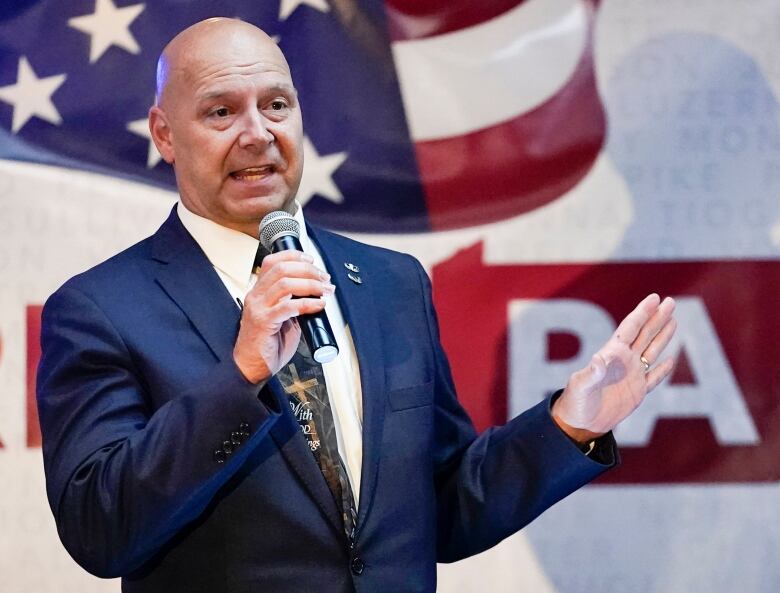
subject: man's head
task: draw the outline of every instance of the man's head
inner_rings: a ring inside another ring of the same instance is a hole
[[[202,21],[181,32],[165,47],[158,64],[157,101],[148,114],[153,139],[164,160],[173,165],[182,201],[191,211],[224,225],[257,237],[257,223],[268,211],[290,209],[300,182],[303,165],[302,122],[299,104],[287,62],[274,41],[260,29],[239,20],[221,18]]]

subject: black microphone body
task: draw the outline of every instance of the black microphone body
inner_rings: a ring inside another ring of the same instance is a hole
[[[338,346],[333,336],[332,330],[325,311],[301,315],[297,317],[302,331],[302,335],[311,352],[314,359],[320,363],[328,362],[334,359],[338,353]],[[285,250],[294,250],[304,252],[296,230],[290,230],[289,232],[275,233],[271,240],[263,241],[263,245],[273,253]],[[262,238],[266,224],[267,216],[260,225]],[[294,228],[298,229],[298,224],[290,214],[284,213],[295,223]],[[279,217],[286,219],[279,211]]]

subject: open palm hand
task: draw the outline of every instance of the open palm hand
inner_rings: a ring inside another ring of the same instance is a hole
[[[675,306],[674,299],[666,298],[662,302],[657,294],[651,294],[642,301],[620,324],[608,341],[592,358],[588,366],[573,374],[570,378],[565,389],[553,406],[553,417],[567,434],[581,443],[608,432],[629,415],[641,404],[647,394],[669,375],[673,367],[673,360],[668,358],[656,364],[672,337],[676,328],[676,321],[672,316]]]

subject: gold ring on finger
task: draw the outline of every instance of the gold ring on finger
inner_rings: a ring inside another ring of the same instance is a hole
[[[642,355],[639,360],[644,366],[644,371],[645,373],[649,372],[651,366],[649,362],[645,357],[646,356]]]

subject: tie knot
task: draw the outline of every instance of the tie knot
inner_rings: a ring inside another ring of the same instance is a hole
[[[256,268],[260,267],[264,258],[270,254],[261,243],[260,243],[256,252],[254,262],[254,266],[252,271],[254,272]]]

